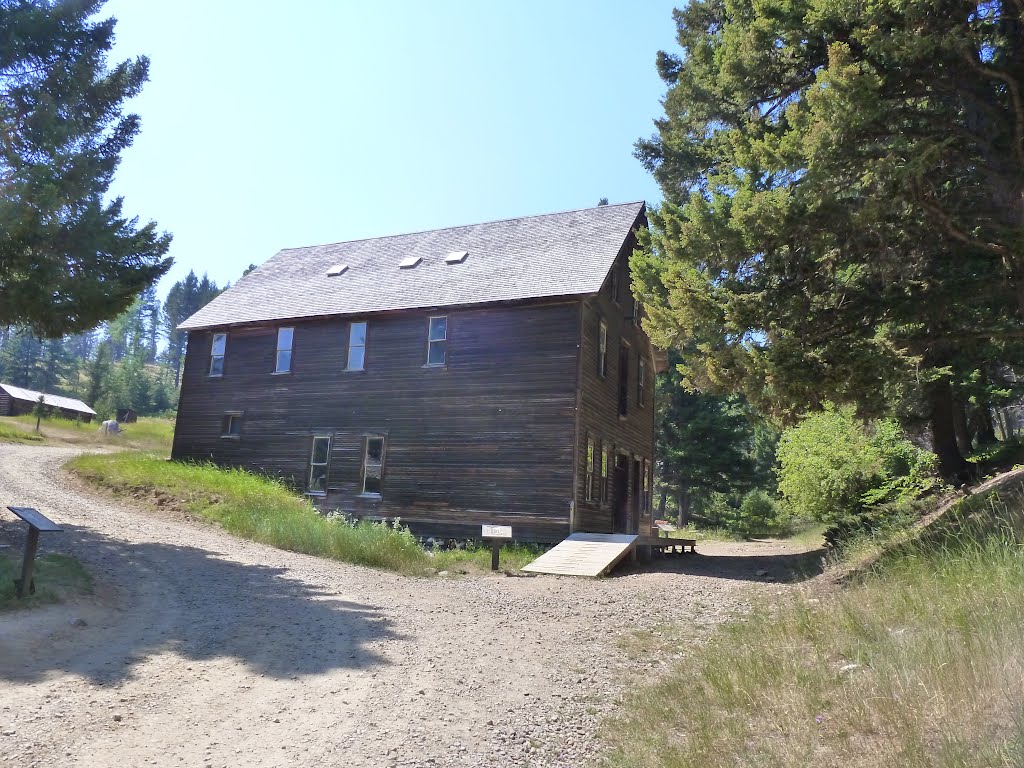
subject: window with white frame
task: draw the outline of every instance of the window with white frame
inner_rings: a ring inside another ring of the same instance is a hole
[[[224,360],[226,349],[226,345],[227,333],[215,333],[212,338],[209,376],[222,376],[224,369]]]
[[[637,400],[639,407],[645,406],[646,394],[647,364],[645,359],[641,356],[638,361],[638,379]]]
[[[608,356],[607,345],[608,331],[606,323],[602,320],[599,325],[598,352],[598,364],[597,373],[603,379],[607,373],[607,354]]]
[[[385,456],[385,439],[383,435],[372,434],[364,436],[364,451],[363,472],[362,493],[379,496],[382,494],[382,484]]]
[[[594,477],[593,472],[595,465],[595,442],[593,436],[588,436],[587,441],[586,458],[585,491],[585,500],[589,502],[594,501]]]
[[[447,333],[447,316],[441,316],[429,317],[427,366],[442,366],[446,364]]]
[[[309,472],[307,488],[307,493],[318,494],[325,494],[327,490],[327,482],[331,441],[330,436],[313,436],[309,467]]]
[[[351,322],[350,327],[347,366],[347,370],[354,371],[359,371],[364,370],[365,362],[367,323],[364,321],[360,322]]]
[[[290,327],[278,328],[275,369],[275,373],[286,373],[291,372],[294,329]]]

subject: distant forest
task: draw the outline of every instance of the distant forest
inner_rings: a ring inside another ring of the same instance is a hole
[[[43,392],[80,398],[93,407],[103,418],[113,417],[117,409],[131,408],[141,415],[164,414],[176,410],[186,334],[176,329],[178,325],[224,290],[204,276],[200,279],[192,272],[172,285],[164,301],[160,301],[153,286],[144,291],[124,313],[94,330],[51,340],[39,338],[26,328],[12,325],[0,328],[0,382]]]

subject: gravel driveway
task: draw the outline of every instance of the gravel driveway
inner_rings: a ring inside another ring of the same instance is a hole
[[[632,674],[657,674],[658,662],[639,662],[622,651],[621,637],[679,619],[696,632],[744,609],[757,594],[773,595],[794,588],[754,576],[762,568],[782,581],[789,578],[797,553],[779,545],[707,545],[695,556],[663,561],[651,572],[630,572],[600,580],[489,575],[426,579],[405,577],[278,550],[235,538],[207,524],[112,502],[90,494],[59,468],[77,449],[0,444],[0,503],[33,506],[66,526],[66,533],[43,536],[42,551],[67,551],[83,561],[98,580],[97,596],[83,603],[0,616],[0,764],[28,766],[518,766],[578,766],[596,762],[601,746],[595,734]],[[22,523],[0,513],[0,543],[20,544]]]

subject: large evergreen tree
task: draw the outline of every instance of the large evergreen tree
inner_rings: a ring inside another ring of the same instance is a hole
[[[121,154],[139,131],[139,117],[121,112],[124,101],[138,93],[147,78],[148,62],[144,57],[107,67],[107,55],[113,43],[114,19],[96,20],[103,0],[0,0],[0,307],[0,323],[28,325],[39,335],[51,337],[89,329],[123,311],[144,288],[151,284],[171,266],[165,256],[171,237],[158,232],[154,222],[139,226],[137,219],[125,214],[122,198],[105,199]]]
[[[856,403],[865,414],[917,404],[926,415],[944,474],[959,475],[965,468],[954,429],[955,394],[977,371],[1020,358],[1022,232],[1024,223],[1024,126],[1021,6],[1012,2],[857,0],[696,0],[675,15],[683,57],[659,54],[658,68],[669,87],[656,137],[638,143],[637,152],[664,190],[665,204],[651,214],[652,239],[634,261],[638,289],[650,316],[648,327],[657,342],[697,348],[681,365],[688,385],[706,391],[741,391],[761,406],[787,417],[831,400]]]

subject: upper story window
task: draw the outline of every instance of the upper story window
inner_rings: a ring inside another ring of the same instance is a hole
[[[366,341],[367,324],[364,320],[363,322],[354,322],[350,324],[349,344],[348,349],[347,370],[356,371],[364,370]]]
[[[276,354],[275,373],[286,373],[291,371],[294,330],[292,327],[278,328]]]
[[[365,436],[363,472],[362,494],[382,495],[382,482],[385,457],[385,439],[383,435],[372,434]]]
[[[224,357],[225,357],[227,333],[215,333],[212,338],[210,366],[209,371],[209,376],[222,376],[224,369]]]
[[[633,325],[638,325],[641,311],[641,304],[634,296],[632,299],[630,320]]]
[[[447,316],[441,316],[429,317],[427,366],[442,366],[446,364],[447,330]]]
[[[616,303],[620,303],[620,289],[618,265],[617,262],[612,266],[610,280],[610,292],[612,300]]]
[[[628,390],[630,355],[630,348],[628,343],[623,339],[620,343],[618,379],[619,387],[618,399],[619,403],[619,415],[623,417],[627,416],[629,404]]]
[[[638,406],[642,407],[645,406],[646,394],[647,365],[645,359],[641,356],[638,361],[638,379],[637,398]]]
[[[607,375],[607,342],[608,332],[606,323],[602,320],[599,326],[598,351],[598,360],[597,373],[602,379]]]
[[[307,493],[325,494],[327,490],[327,483],[331,440],[330,436],[313,436],[309,467],[309,474],[307,488]]]

